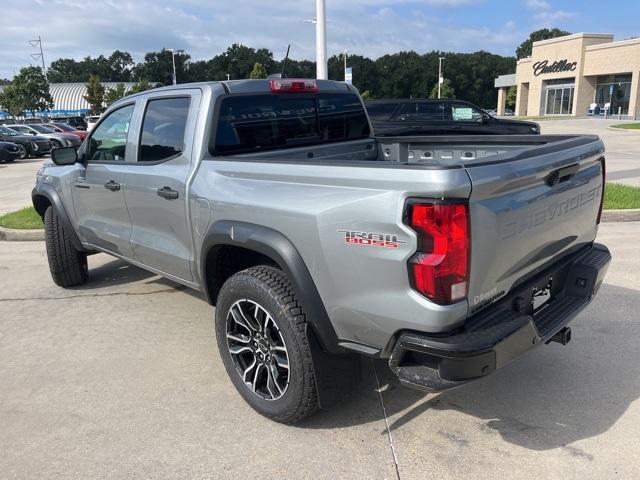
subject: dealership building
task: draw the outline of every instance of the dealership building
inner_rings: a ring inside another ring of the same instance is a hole
[[[560,115],[583,116],[590,114],[636,119],[640,118],[640,39],[614,41],[613,34],[589,33],[580,33],[532,43],[532,55],[517,62],[516,73],[509,75],[503,75],[495,79],[495,86],[498,90],[498,115],[504,114],[508,88],[517,86],[515,114],[522,116],[555,116]]]

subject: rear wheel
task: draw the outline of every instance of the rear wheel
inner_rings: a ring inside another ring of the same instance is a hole
[[[239,272],[227,280],[220,291],[216,308],[215,323],[218,347],[227,372],[236,389],[248,404],[261,414],[281,423],[296,423],[318,410],[318,397],[309,342],[306,332],[306,317],[289,280],[281,270],[270,266],[258,266]]]
[[[47,256],[50,270],[53,281],[59,286],[67,288],[79,285],[85,283],[88,277],[88,267],[86,254],[77,250],[73,245],[63,225],[53,207],[49,206],[46,211],[44,217],[45,235]]]

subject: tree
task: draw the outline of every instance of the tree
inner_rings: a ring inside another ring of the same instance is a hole
[[[517,88],[516,86],[512,86],[508,89],[506,99],[506,106],[509,108],[514,109],[516,104],[517,94]]]
[[[440,98],[445,98],[454,99],[456,98],[454,88],[453,88],[449,79],[444,79],[440,89],[441,93]],[[436,83],[433,88],[429,97],[429,98],[434,99],[438,99],[438,84]]]
[[[125,86],[122,84],[117,84],[116,86],[111,88],[107,90],[104,96],[104,103],[108,106],[126,95],[125,90]]]
[[[173,82],[173,57],[175,56],[176,77],[178,82],[183,82],[188,76],[188,67],[191,56],[182,50],[175,50],[173,54],[170,49],[163,49],[158,52],[150,52],[145,54],[144,58],[144,62],[138,64],[132,69],[133,77],[138,81],[144,80],[158,82],[164,85],[171,85]]]
[[[146,80],[141,80],[134,85],[133,85],[130,91],[131,94],[138,93],[154,88],[155,88],[154,85],[153,85]]]
[[[562,36],[570,35],[570,32],[554,28],[552,29],[544,28],[539,30],[535,31],[530,34],[528,39],[523,42],[516,50],[516,56],[518,60],[531,56],[533,43],[537,41],[545,40]]]
[[[104,111],[105,89],[101,83],[99,77],[95,75],[91,75],[86,86],[87,90],[87,94],[83,98],[89,103],[92,114],[96,115],[100,114]]]
[[[249,78],[252,79],[263,79],[267,77],[267,73],[266,70],[262,64],[258,62],[256,62],[253,67],[252,71],[250,73]]]
[[[53,106],[53,99],[49,90],[49,85],[40,67],[31,66],[22,68],[18,74],[14,78],[0,93],[0,105],[13,116],[21,116],[28,112],[32,113],[49,109]]]

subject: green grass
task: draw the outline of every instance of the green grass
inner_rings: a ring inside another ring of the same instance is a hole
[[[640,130],[640,123],[627,123],[623,124],[618,124],[612,125],[612,128],[626,129],[635,130]]]
[[[0,227],[11,229],[43,229],[43,224],[42,220],[33,207],[28,207],[23,209],[0,216]]]
[[[613,183],[607,183],[605,190],[604,209],[633,209],[640,208],[640,187],[636,187]]]

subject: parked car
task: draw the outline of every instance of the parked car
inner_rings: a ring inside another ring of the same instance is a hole
[[[84,130],[79,130],[67,124],[55,122],[56,123],[49,123],[42,125],[53,130],[59,133],[64,133],[74,135],[80,138],[80,140],[84,140],[88,133]]]
[[[185,84],[133,94],[111,105],[78,151],[72,148],[54,150],[39,172],[31,200],[45,223],[47,256],[53,281],[62,288],[84,284],[89,276],[87,254],[104,252],[199,291],[215,306],[215,333],[223,364],[237,391],[256,411],[279,422],[293,423],[306,417],[354,385],[360,372],[359,355],[385,359],[403,384],[430,391],[448,389],[488,375],[536,346],[570,341],[569,323],[591,302],[602,283],[611,257],[606,247],[595,242],[602,209],[604,185],[604,144],[595,135],[523,136],[374,137],[362,102],[355,89],[342,82],[298,79],[272,79]]]
[[[87,131],[87,123],[84,117],[80,116],[70,116],[66,117],[52,117],[49,122],[56,123],[64,123],[70,126],[75,128],[76,130]]]
[[[99,115],[97,116],[87,116],[86,119],[87,127],[87,131],[91,131],[98,121],[99,121],[100,117]]]
[[[26,135],[37,135],[46,138],[50,141],[52,148],[73,147],[79,147],[82,142],[78,136],[64,133],[59,133],[40,124],[18,125],[7,125],[7,127],[20,133]]]
[[[0,162],[5,163],[12,163],[17,159],[21,158],[22,151],[17,144],[9,142],[0,141]]]
[[[48,139],[38,135],[24,135],[4,126],[0,126],[0,140],[15,143],[21,152],[19,158],[24,159],[30,156],[41,157],[49,153],[52,147]]]
[[[433,135],[472,134],[515,135],[540,134],[540,126],[534,122],[496,118],[473,104],[460,100],[447,99],[441,100],[404,99],[400,100],[376,100],[365,103],[376,134],[399,135],[428,134]]]

